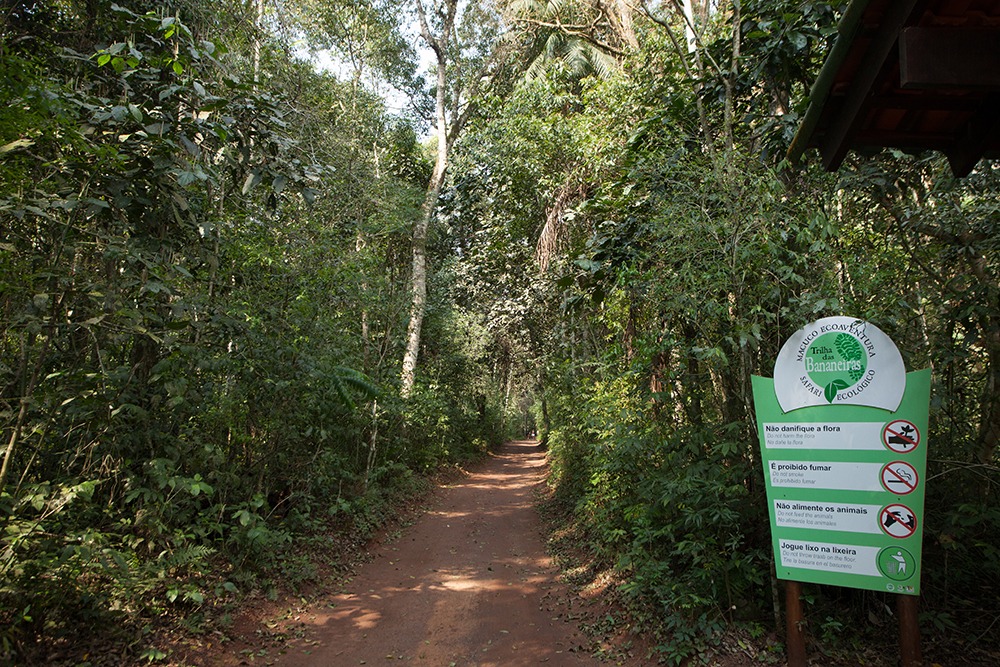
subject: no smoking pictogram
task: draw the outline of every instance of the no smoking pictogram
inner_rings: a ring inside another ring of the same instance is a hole
[[[919,445],[920,439],[920,433],[916,426],[911,422],[906,420],[895,420],[887,424],[883,430],[882,435],[883,444],[889,449],[897,453],[908,453],[913,451]]]
[[[905,495],[915,491],[919,480],[918,474],[914,466],[902,461],[894,461],[884,466],[881,471],[881,481],[884,488],[892,493],[899,495]]]
[[[915,515],[911,509],[904,505],[900,504],[892,504],[883,508],[880,514],[880,526],[883,532],[892,537],[901,539],[909,537],[915,533],[917,526],[917,520]]]

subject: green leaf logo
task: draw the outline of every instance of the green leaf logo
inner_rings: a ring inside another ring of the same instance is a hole
[[[848,388],[850,386],[846,381],[839,379],[835,379],[826,386],[824,392],[825,397],[828,402],[832,403],[836,396],[838,391]]]

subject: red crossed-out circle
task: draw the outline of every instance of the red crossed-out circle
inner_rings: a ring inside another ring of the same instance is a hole
[[[889,449],[897,453],[905,454],[914,451],[920,443],[920,433],[915,424],[907,420],[900,419],[890,422],[883,428],[882,435],[883,444]]]
[[[916,532],[917,520],[915,513],[907,506],[900,504],[891,504],[883,508],[880,513],[879,524],[883,532],[892,537],[899,539],[908,538]]]
[[[905,495],[915,491],[919,480],[917,470],[911,465],[903,461],[894,461],[885,465],[881,471],[881,479],[883,487],[887,490],[896,495]]]

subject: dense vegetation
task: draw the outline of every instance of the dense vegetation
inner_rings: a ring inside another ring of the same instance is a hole
[[[152,619],[169,614],[197,627],[215,602],[309,575],[305,544],[321,544],[346,526],[374,526],[394,495],[412,489],[418,474],[484,451],[507,436],[536,429],[551,454],[554,490],[596,553],[617,572],[635,615],[657,633],[659,657],[672,664],[707,652],[727,628],[760,637],[774,628],[770,541],[749,386],[751,374],[769,375],[780,344],[804,323],[826,315],[847,314],[873,321],[897,342],[909,369],[934,369],[922,606],[925,629],[943,649],[970,655],[998,639],[1000,372],[1000,169],[985,161],[967,179],[954,180],[939,156],[890,153],[851,161],[833,176],[781,161],[845,3],[771,0],[713,3],[649,3],[573,0],[421,5],[422,39],[436,55],[433,86],[417,75],[418,58],[396,5],[382,0],[243,4],[222,0],[166,2],[151,12],[142,4],[42,0],[7,3],[0,26],[0,424],[0,527],[0,657],[40,661],[53,646],[78,647],[91,628],[117,618],[125,655],[153,660],[165,655],[148,635]],[[809,588],[811,632],[831,651],[894,624],[882,594]],[[303,46],[327,50],[336,67],[318,72]],[[405,111],[390,110],[387,100],[407,99]],[[427,151],[418,137],[437,127]]]

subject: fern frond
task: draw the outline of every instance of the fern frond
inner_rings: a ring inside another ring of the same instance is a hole
[[[181,547],[171,552],[162,552],[159,559],[161,567],[167,570],[183,568],[191,564],[203,561],[216,552],[214,549],[205,545],[191,545]]]

